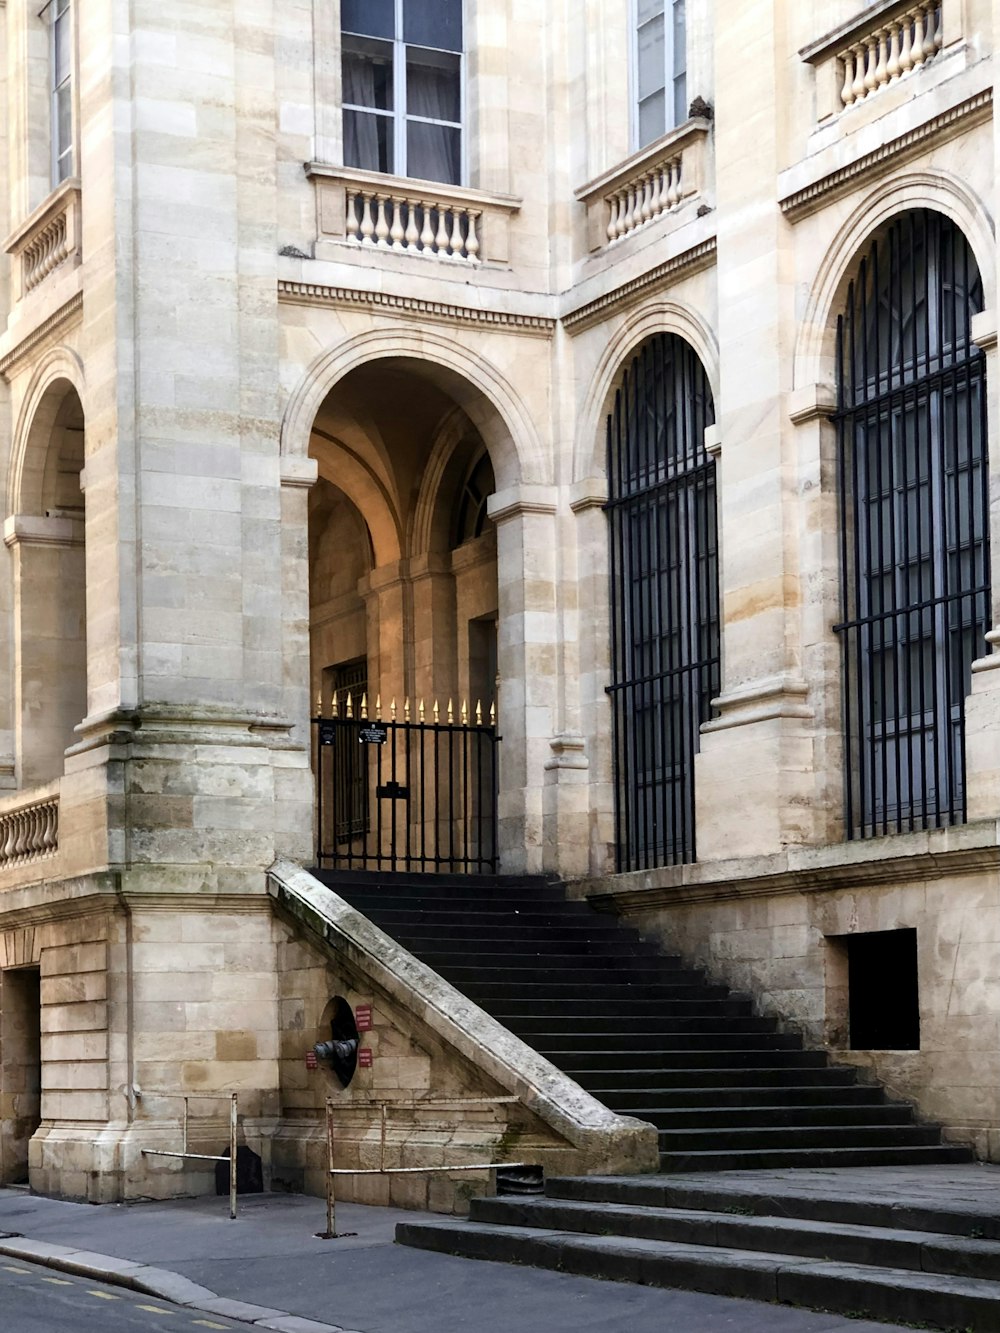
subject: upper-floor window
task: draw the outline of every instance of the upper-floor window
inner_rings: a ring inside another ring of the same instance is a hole
[[[341,0],[344,160],[347,166],[455,184],[462,180],[463,32],[461,0]]]
[[[73,174],[72,42],[71,21],[71,0],[50,0],[49,11],[50,41],[50,89],[52,164],[52,184],[57,185]]]
[[[685,0],[634,0],[634,49],[633,142],[638,149],[686,120],[686,39]]]

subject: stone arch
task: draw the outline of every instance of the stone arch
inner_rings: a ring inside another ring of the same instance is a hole
[[[15,425],[7,483],[7,514],[41,513],[47,448],[48,440],[68,389],[74,389],[86,417],[85,377],[82,361],[71,349],[60,346],[52,349],[41,358],[32,375]]]
[[[315,429],[311,435],[322,438],[322,448],[316,451],[319,476],[340,489],[364,518],[370,534],[376,565],[383,565],[399,559],[402,553],[402,540],[398,513],[385,486],[360,454],[340,439]]]
[[[467,461],[460,458],[461,445],[468,439],[468,427],[464,412],[458,407],[443,421],[432,451],[423,471],[419,493],[414,508],[407,544],[409,555],[420,555],[445,546],[445,536],[442,529],[442,495],[454,473],[465,468]]]
[[[948,217],[966,238],[976,258],[984,288],[985,309],[995,309],[997,297],[994,225],[986,204],[965,183],[949,173],[938,170],[922,170],[904,174],[879,184],[848,216],[837,231],[819,266],[797,334],[793,365],[793,388],[822,384],[834,386],[836,315],[844,301],[847,287],[870,237],[896,215],[913,209],[929,209]]]
[[[693,308],[675,301],[665,300],[645,305],[630,315],[606,345],[591,378],[591,386],[581,413],[573,480],[580,481],[589,476],[604,476],[606,469],[604,424],[622,369],[631,353],[647,338],[656,333],[673,333],[688,342],[697,354],[708,376],[714,400],[718,401],[720,377],[719,347],[715,332]]]
[[[428,376],[462,407],[482,436],[491,457],[499,489],[522,482],[545,482],[549,470],[538,432],[528,410],[514,387],[490,362],[464,344],[435,330],[372,330],[320,354],[307,369],[288,401],[281,428],[281,454],[304,457],[315,418],[328,394],[354,368],[385,359],[409,359],[420,362]]]

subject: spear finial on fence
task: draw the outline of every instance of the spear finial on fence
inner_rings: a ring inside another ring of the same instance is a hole
[[[361,697],[360,710],[360,717],[363,721],[368,719],[367,693],[363,692]]]
[[[461,706],[460,715],[462,725],[467,727],[469,718],[467,701],[463,699]]]
[[[435,724],[439,722],[439,703],[436,698],[433,705],[433,717]]]
[[[449,724],[453,724],[454,718],[453,701],[449,697],[447,709],[447,720]]]
[[[347,691],[346,702],[345,715],[347,719],[353,719],[353,703],[352,694],[350,690]]]
[[[418,711],[418,719],[421,724],[423,724],[425,720],[425,703],[422,697],[419,702]]]
[[[495,702],[491,704],[489,712],[490,726],[494,726],[496,722],[496,707]]]
[[[379,692],[376,697],[375,708],[375,716],[376,720],[381,720],[381,697]]]
[[[410,703],[408,695],[404,701],[404,722],[409,723],[410,721]]]
[[[335,690],[331,696],[331,714],[332,718],[337,719],[339,712],[339,708],[337,694]]]
[[[481,701],[477,699],[475,711],[475,721],[477,726],[482,726],[482,708]]]

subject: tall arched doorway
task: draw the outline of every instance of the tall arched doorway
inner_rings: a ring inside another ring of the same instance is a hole
[[[968,242],[952,222],[934,211],[914,210],[900,215],[871,242],[849,287],[846,308],[838,320],[838,428],[843,617],[836,628],[842,643],[844,728],[846,740],[846,821],[849,837],[858,838],[951,824],[965,820],[964,699],[970,688],[971,662],[981,653],[990,622],[990,594],[985,357],[971,340],[971,317],[984,306],[979,272]]]
[[[498,598],[495,531],[485,505],[495,486],[490,455],[476,424],[440,379],[419,364],[399,358],[362,365],[341,380],[317,413],[310,445],[321,475],[310,501],[310,626],[312,687],[322,723],[316,757],[320,797],[320,862],[334,867],[419,870],[490,870],[496,868],[496,699]]]
[[[84,418],[82,404],[75,388],[60,378],[43,394],[29,426],[17,492],[12,498],[18,510],[8,523],[6,539],[14,557],[17,774],[20,787],[36,786],[63,775],[64,751],[76,741],[75,729],[87,713],[87,632],[84,498],[80,483],[84,460]]]
[[[624,871],[692,861],[695,857],[694,756],[698,749],[700,725],[711,717],[711,702],[720,689],[720,643],[715,465],[704,446],[705,429],[714,422],[713,398],[704,368],[691,346],[675,334],[658,334],[645,341],[626,368],[607,421],[612,629],[612,698],[615,754],[617,869]]]

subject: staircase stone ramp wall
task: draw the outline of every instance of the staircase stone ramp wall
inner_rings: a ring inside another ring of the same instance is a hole
[[[307,871],[290,863],[276,863],[269,872],[268,889],[288,940],[282,956],[282,1008],[287,1017],[282,1065],[283,1122],[274,1139],[275,1176],[288,1178],[289,1186],[319,1193],[325,1188],[322,1110],[327,1095],[335,1100],[337,1166],[375,1168],[379,1163],[378,1111],[365,1109],[378,1098],[394,1103],[388,1122],[385,1166],[443,1166],[481,1161],[530,1161],[556,1173],[633,1173],[657,1169],[657,1131],[653,1125],[610,1109],[372,920],[370,916]],[[372,1005],[376,1028],[361,1039],[376,1052],[371,1068],[360,1068],[345,1091],[325,1069],[306,1071],[303,1056],[316,1040],[330,1038],[317,1024],[325,1000],[335,994]],[[486,1191],[490,1177],[413,1175],[378,1178],[355,1176],[337,1178],[338,1198],[446,1211],[466,1211],[470,1194]],[[464,1097],[515,1097],[514,1104],[468,1110],[459,1104]],[[456,1098],[452,1108],[419,1112],[419,1102]]]

